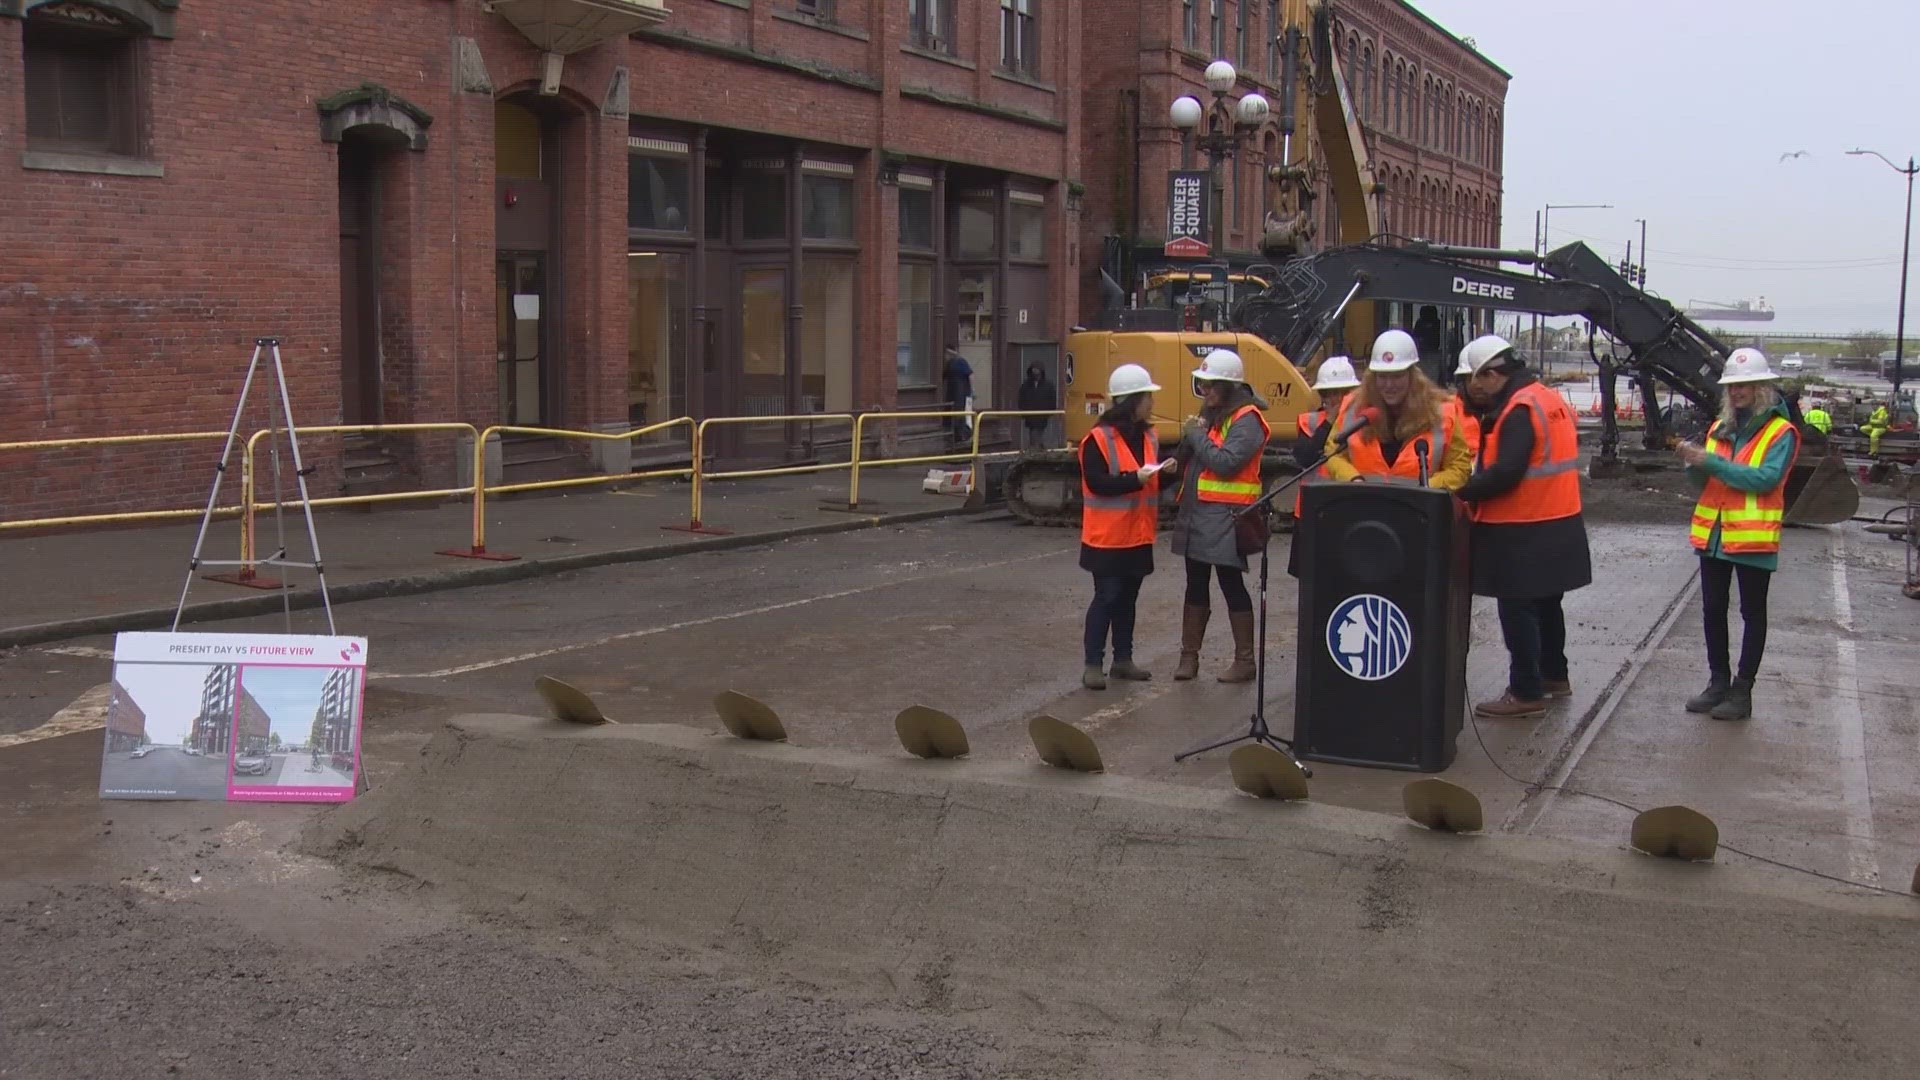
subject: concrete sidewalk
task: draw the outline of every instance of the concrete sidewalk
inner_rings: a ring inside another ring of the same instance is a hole
[[[726,535],[668,530],[689,523],[691,487],[683,480],[637,480],[623,489],[489,498],[485,543],[489,552],[518,555],[515,561],[464,560],[437,552],[471,547],[472,504],[464,500],[377,509],[341,508],[315,511],[315,524],[333,603],[499,582],[593,566],[773,542],[791,537],[853,530],[965,512],[963,497],[924,493],[925,465],[862,470],[860,514],[826,509],[828,504],[846,505],[847,475],[844,471],[708,483],[704,490],[703,525]],[[181,594],[199,522],[0,540],[0,648],[120,631],[169,627]],[[233,574],[237,567],[203,567],[193,580],[184,622],[279,611],[282,592],[205,580],[209,574]],[[294,607],[319,607],[314,572],[299,568],[260,568],[261,575],[286,579]],[[236,559],[239,554],[239,522],[230,517],[210,527],[202,559]],[[288,558],[310,562],[304,520],[296,509],[286,516]],[[278,547],[274,517],[264,511],[257,516],[257,556]],[[325,625],[316,616],[295,623],[303,633]]]

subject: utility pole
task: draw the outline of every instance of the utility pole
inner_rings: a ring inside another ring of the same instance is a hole
[[[1897,319],[1895,361],[1892,376],[1892,396],[1895,407],[1898,407],[1903,379],[1904,331],[1911,230],[1913,185],[1915,173],[1920,171],[1911,155],[1904,169],[1877,152],[1859,149],[1846,152],[1853,156],[1869,154],[1878,157],[1896,171],[1905,175],[1907,182],[1906,208],[1903,229],[1903,250]]]
[[[1639,264],[1638,285],[1644,290],[1646,278],[1646,264],[1648,257],[1648,253],[1646,237],[1646,230],[1647,224],[1646,219],[1636,219],[1641,228],[1640,241],[1641,259]]]

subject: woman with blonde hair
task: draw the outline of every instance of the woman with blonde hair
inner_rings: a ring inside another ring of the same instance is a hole
[[[1428,469],[1427,487],[1456,491],[1470,479],[1474,449],[1469,443],[1460,412],[1449,405],[1449,397],[1418,368],[1418,353],[1412,337],[1404,331],[1390,328],[1375,339],[1371,361],[1358,389],[1349,396],[1332,431],[1342,430],[1357,410],[1371,407],[1379,410],[1379,417],[1349,438],[1345,451],[1327,461],[1326,472],[1335,482],[1382,479],[1418,482],[1423,445]],[[1330,454],[1339,448],[1333,433],[1324,444]]]

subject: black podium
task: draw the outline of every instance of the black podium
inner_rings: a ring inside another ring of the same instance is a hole
[[[1466,513],[1448,492],[1407,483],[1361,482],[1304,484],[1300,522],[1292,542],[1300,547],[1294,741],[1300,759],[1438,773],[1453,763],[1462,717],[1471,602]]]

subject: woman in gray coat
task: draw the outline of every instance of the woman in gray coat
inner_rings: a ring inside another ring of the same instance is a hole
[[[1243,361],[1233,350],[1217,349],[1209,353],[1193,377],[1195,394],[1205,402],[1200,416],[1188,418],[1176,453],[1183,478],[1172,538],[1172,553],[1185,559],[1186,574],[1181,651],[1173,678],[1186,681],[1197,677],[1199,652],[1210,615],[1211,578],[1219,580],[1235,642],[1234,662],[1218,677],[1221,682],[1246,682],[1255,678],[1253,603],[1243,578],[1248,565],[1236,542],[1235,514],[1260,494],[1259,463],[1271,434],[1261,410],[1267,406],[1245,381]]]

